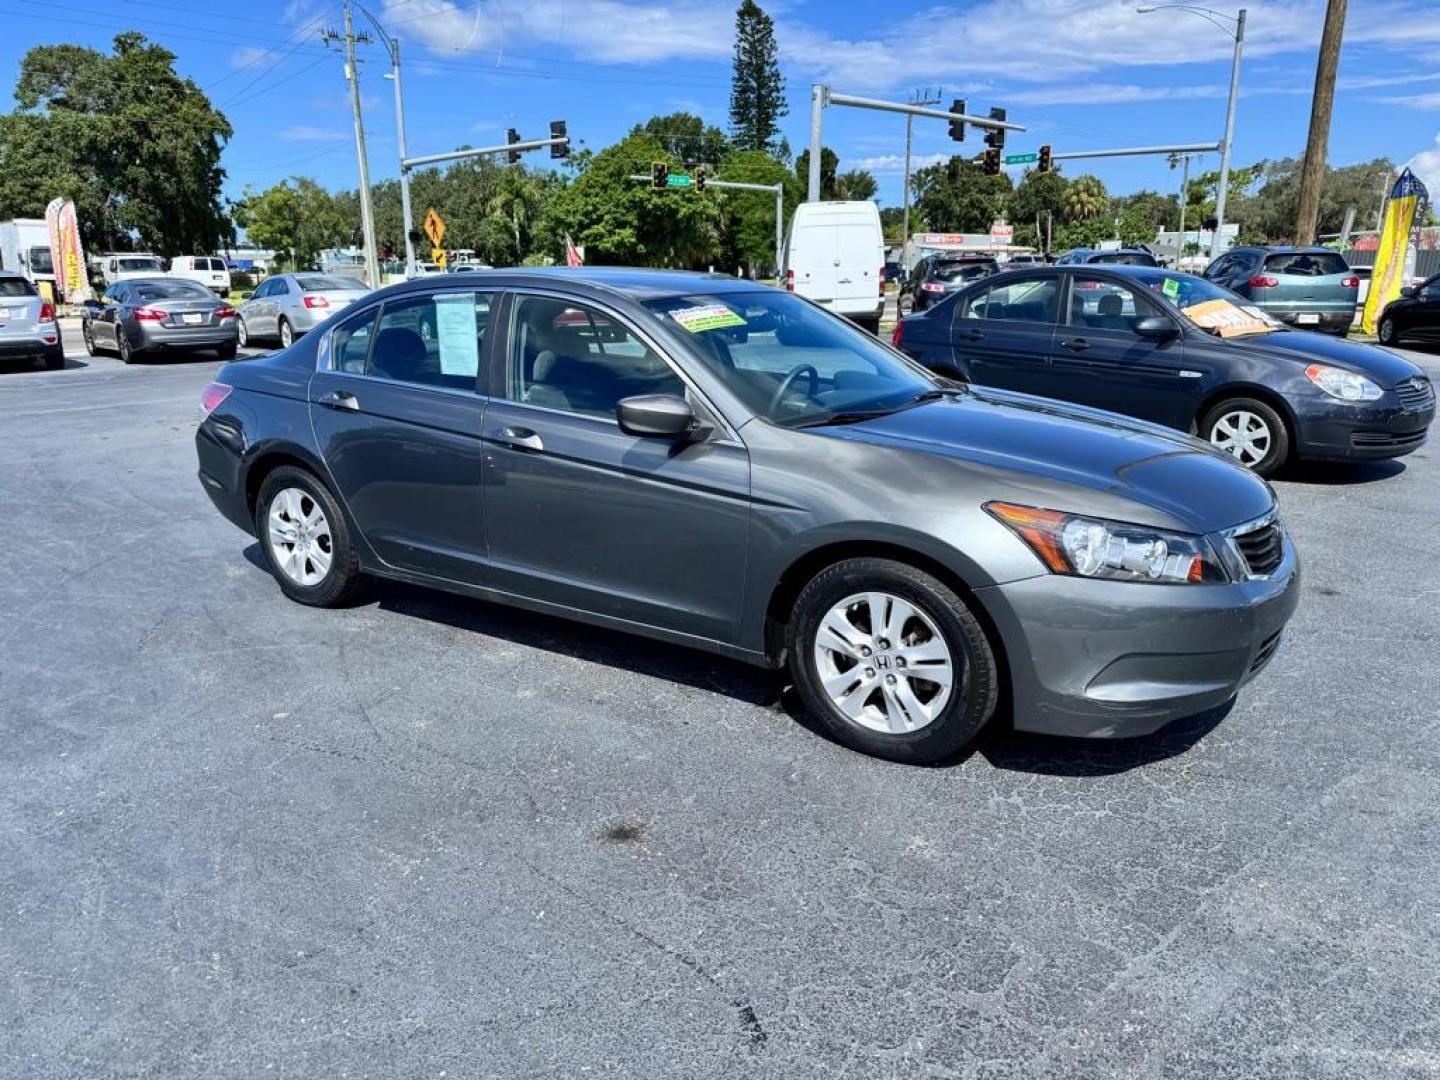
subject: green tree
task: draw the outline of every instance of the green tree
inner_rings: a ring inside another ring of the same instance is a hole
[[[1116,199],[1113,209],[1120,241],[1126,246],[1154,243],[1158,232],[1164,228],[1174,228],[1178,222],[1178,199],[1173,196],[1166,196],[1146,190]]]
[[[220,165],[221,152],[232,133],[229,123],[194,82],[175,74],[174,54],[133,31],[115,36],[111,55],[73,44],[33,47],[22,59],[15,91],[18,111],[0,119],[0,217],[39,215],[50,197],[63,194],[75,199],[84,243],[92,249],[128,248],[134,243],[167,255],[213,251],[234,234],[220,191],[226,174]]]
[[[1240,223],[1245,239],[1260,242],[1276,242],[1290,239],[1293,235],[1298,212],[1300,161],[1292,158],[1261,162],[1254,169],[1254,176],[1261,184],[1252,196],[1247,194],[1239,205],[1227,208],[1227,217]],[[1348,207],[1356,209],[1356,221],[1360,227],[1372,227],[1379,214],[1384,194],[1395,171],[1393,161],[1382,158],[1337,168],[1327,168],[1322,182],[1319,233],[1339,233]]]
[[[915,208],[930,229],[948,232],[987,232],[993,222],[1004,215],[1012,186],[1009,176],[988,176],[978,164],[957,156],[946,162],[919,169],[912,177]]]
[[[1065,194],[1065,215],[1068,222],[1086,222],[1100,217],[1105,214],[1109,206],[1109,196],[1103,183],[1092,174],[1082,174],[1068,184]]]
[[[664,161],[678,171],[682,162],[667,153],[657,139],[640,131],[582,161],[579,176],[550,200],[544,224],[555,237],[568,232],[577,243],[585,246],[587,263],[696,268],[712,263],[720,253],[719,211],[714,201],[689,190],[659,191],[629,180],[630,175],[648,174],[651,161]]]
[[[1047,231],[1053,233],[1053,227],[1065,221],[1065,198],[1068,182],[1058,171],[1042,173],[1032,169],[1026,171],[1007,203],[1006,216],[1015,227],[1015,243],[1044,249]]]
[[[839,159],[835,151],[828,147],[821,147],[821,170],[820,199],[831,200],[837,198],[836,187]],[[800,183],[808,188],[810,152],[807,147],[794,161],[794,171]]]
[[[878,185],[873,175],[866,170],[851,170],[837,175],[835,179],[835,198],[841,200],[855,200],[860,201],[873,199],[878,191]]]
[[[251,243],[274,250],[284,266],[296,269],[317,268],[321,251],[356,243],[360,240],[358,201],[351,193],[354,210],[349,213],[343,205],[343,196],[339,199],[309,177],[293,177],[257,193],[250,188],[234,206],[235,220]]]
[[[721,209],[722,254],[719,263],[727,268],[740,264],[753,274],[761,268],[773,268],[775,263],[775,202],[771,195],[761,192],[716,191],[714,195]],[[784,186],[782,227],[804,196],[803,187],[786,164],[761,151],[746,150],[733,153],[718,171],[717,180]]]
[[[718,165],[730,151],[730,143],[724,132],[713,126],[709,126],[699,117],[687,112],[677,112],[671,114],[652,117],[643,126],[643,131],[657,139],[669,154],[683,161]]]
[[[736,29],[730,107],[731,136],[738,149],[775,151],[779,121],[789,112],[784,95],[784,80],[778,64],[773,20],[752,0],[742,0],[736,14]]]

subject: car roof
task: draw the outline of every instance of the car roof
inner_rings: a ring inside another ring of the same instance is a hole
[[[1231,249],[1262,252],[1273,254],[1341,254],[1333,249],[1318,245],[1310,246],[1278,245],[1271,246],[1261,245],[1248,245],[1242,248]]]
[[[469,286],[491,281],[498,287],[534,285],[576,285],[587,286],[598,292],[624,295],[641,301],[700,292],[709,293],[752,291],[762,287],[758,283],[724,274],[626,267],[547,267],[480,270],[465,275],[465,284]],[[454,288],[455,282],[451,275],[435,275],[389,286],[385,292],[413,292]]]
[[[0,269],[0,279],[7,279],[11,280],[15,279],[26,280],[23,275],[18,272]]]

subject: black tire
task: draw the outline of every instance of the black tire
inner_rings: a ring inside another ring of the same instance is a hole
[[[86,350],[88,356],[93,357],[97,356],[100,351],[94,340],[93,331],[89,321],[82,322],[82,337]]]
[[[217,355],[223,360],[230,360],[236,357],[238,349],[237,343],[232,341],[228,343],[221,345],[216,348]]]
[[[342,606],[353,596],[361,581],[358,562],[344,513],[326,486],[308,470],[289,465],[277,467],[265,476],[256,501],[254,524],[267,563],[282,592],[292,600],[306,605],[324,607]],[[289,577],[281,568],[271,540],[268,520],[271,504],[278,494],[289,488],[300,488],[319,506],[329,526],[331,565],[325,576],[313,585],[305,586]]]
[[[1399,344],[1400,337],[1396,330],[1393,320],[1389,316],[1381,318],[1377,327],[1377,338],[1380,343],[1389,346]]]
[[[279,320],[277,330],[280,344],[282,348],[289,348],[293,343],[295,339],[293,328],[286,318],[282,317]]]
[[[903,318],[913,313],[918,310],[915,305],[915,300],[911,297],[902,294],[897,300],[897,313],[898,317]]]
[[[117,350],[120,360],[127,365],[133,362],[135,353],[128,340],[128,336],[122,327],[116,327]]]
[[[237,318],[237,339],[239,347],[248,347],[249,343],[249,334],[243,317]]]
[[[1238,397],[1221,401],[1208,410],[1200,422],[1198,432],[1200,438],[1216,446],[1216,441],[1212,434],[1217,423],[1228,413],[1247,413],[1263,421],[1268,431],[1268,447],[1259,461],[1246,461],[1237,456],[1236,460],[1261,476],[1268,477],[1283,467],[1290,455],[1290,438],[1286,424],[1278,412],[1265,402],[1251,398]]]
[[[787,631],[788,662],[795,687],[809,712],[828,735],[841,744],[870,755],[911,764],[933,764],[952,759],[970,744],[994,712],[998,696],[997,662],[986,634],[964,600],[944,582],[908,564],[880,558],[866,557],[846,560],[826,568],[807,584],[795,602]],[[829,611],[851,595],[878,590],[900,598],[922,611],[934,623],[950,652],[955,679],[950,697],[933,721],[901,734],[880,732],[852,720],[833,703],[825,689],[814,655],[817,631]]]

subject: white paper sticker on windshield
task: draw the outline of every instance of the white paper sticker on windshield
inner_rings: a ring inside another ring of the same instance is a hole
[[[1252,315],[1251,310],[1236,305],[1225,299],[1213,299],[1182,308],[1182,312],[1198,326],[1215,331],[1221,336],[1227,338],[1267,332],[1272,328],[1257,308]]]
[[[478,374],[479,338],[474,294],[465,293],[456,295],[439,295],[435,297],[436,333],[442,374],[473,377]]]
[[[724,305],[716,303],[669,311],[670,317],[683,328],[692,333],[698,333],[719,328],[745,326],[745,319]]]

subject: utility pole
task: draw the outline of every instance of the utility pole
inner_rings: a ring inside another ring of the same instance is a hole
[[[1331,122],[1336,75],[1348,0],[1328,0],[1319,51],[1306,150],[1302,169],[1295,242],[1300,245],[1314,244],[1316,236],[1321,189],[1324,178],[1328,137]]]
[[[343,40],[345,44],[345,74],[349,87],[359,171],[359,193],[361,208],[365,265],[368,282],[373,289],[381,285],[376,243],[368,160],[362,116],[355,48],[357,43],[367,43],[372,40],[367,33],[355,34],[351,0],[345,0],[343,8],[344,18],[344,33],[340,36],[329,30],[323,36],[326,41]]]
[[[913,128],[913,114],[906,113],[906,133],[902,206],[902,250],[908,247],[911,197],[910,190]],[[934,98],[925,91],[912,96],[911,104],[924,107],[941,104],[940,91],[937,90]]]
[[[1172,154],[1169,159],[1172,170],[1178,162],[1182,167],[1182,181],[1178,203],[1179,211],[1179,222],[1177,232],[1177,247],[1175,269],[1181,269],[1181,261],[1184,255],[1185,239],[1185,228],[1188,192],[1188,175],[1189,165],[1191,154]]]

